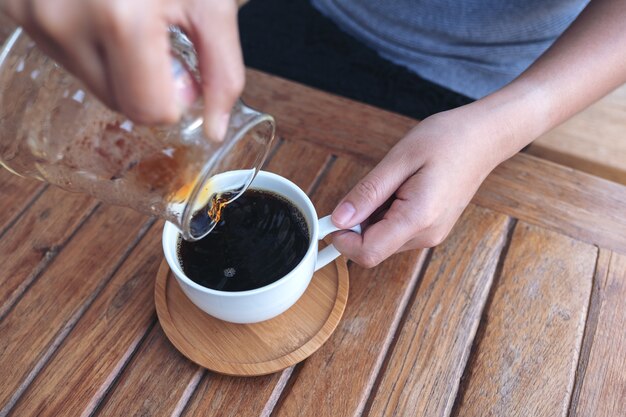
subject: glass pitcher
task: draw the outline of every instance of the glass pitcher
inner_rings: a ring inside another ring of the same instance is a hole
[[[265,159],[275,135],[275,122],[271,116],[257,112],[238,100],[232,111],[225,139],[220,144],[204,137],[202,122],[202,103],[199,99],[188,109],[177,126],[151,127],[135,124],[119,113],[113,112],[87,91],[82,83],[41,52],[34,43],[21,29],[17,29],[8,39],[0,52],[0,164],[17,175],[35,178],[74,191],[86,193],[108,203],[126,206],[142,212],[160,217],[176,225],[186,240],[197,240],[206,235],[215,225],[211,212],[241,195],[252,181]],[[197,59],[191,43],[179,30],[171,29],[172,54],[197,78]],[[229,177],[229,183],[211,181],[216,174],[237,169],[241,174]]]

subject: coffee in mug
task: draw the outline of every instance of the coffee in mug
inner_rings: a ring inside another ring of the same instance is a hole
[[[310,233],[304,214],[288,199],[268,190],[256,189],[248,189],[240,197],[226,205],[212,204],[220,209],[213,213],[216,226],[208,235],[198,241],[190,242],[179,237],[177,251],[178,258],[184,274],[198,284],[207,288],[222,291],[246,291],[262,287],[272,283],[283,277],[297,266],[306,254],[310,241]]]

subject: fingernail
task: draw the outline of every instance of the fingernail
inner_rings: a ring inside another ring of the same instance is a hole
[[[338,206],[335,210],[332,215],[332,219],[334,223],[342,227],[346,227],[349,226],[349,222],[352,218],[356,212],[355,206],[348,202],[344,202]]]
[[[230,118],[229,112],[224,114],[218,115],[213,117],[212,121],[209,126],[211,139],[219,141],[223,141],[226,135]]]

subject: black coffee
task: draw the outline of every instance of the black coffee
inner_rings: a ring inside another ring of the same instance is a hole
[[[256,190],[248,190],[236,200],[224,206],[214,214],[218,217],[218,224],[207,236],[196,242],[190,242],[180,239],[178,246],[178,256],[184,273],[195,282],[207,288],[225,291],[242,291],[254,289],[267,285],[281,278],[297,266],[304,256],[309,246],[310,237],[307,224],[302,213],[289,200],[268,191]]]

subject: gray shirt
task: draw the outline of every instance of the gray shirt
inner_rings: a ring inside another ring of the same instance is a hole
[[[383,57],[412,71],[426,79],[472,98],[479,98],[496,90],[510,82],[536,60],[577,17],[589,0],[360,0],[311,0],[315,7],[338,24],[342,29],[376,50]]]

